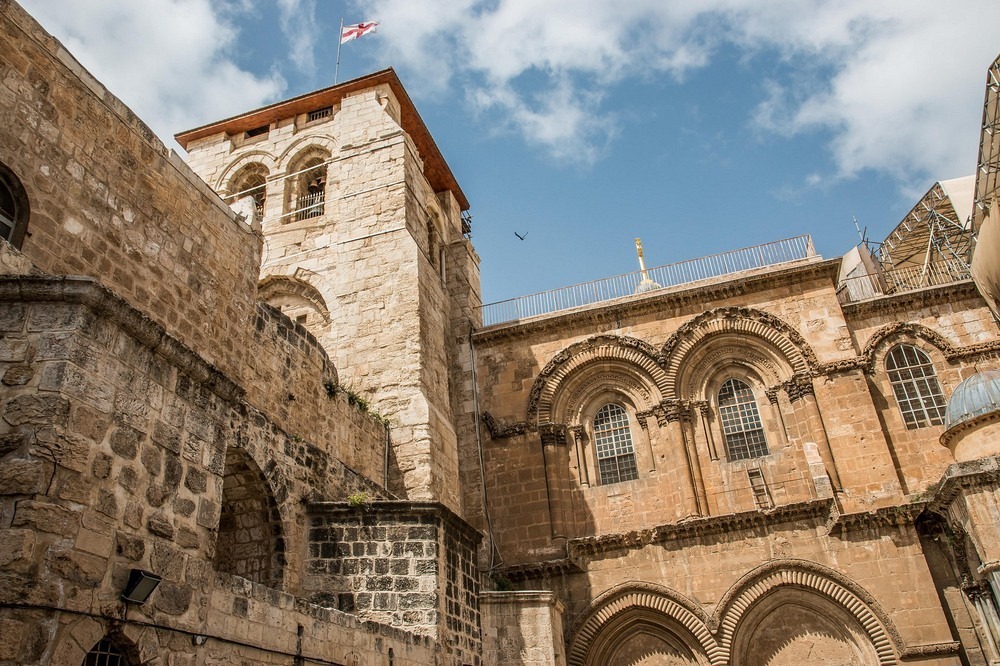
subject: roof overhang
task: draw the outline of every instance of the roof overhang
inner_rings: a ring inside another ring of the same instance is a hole
[[[382,84],[388,85],[400,103],[402,127],[412,139],[424,162],[425,174],[435,192],[451,191],[464,212],[471,206],[394,70],[390,68],[263,107],[235,116],[175,134],[176,141],[186,150],[190,142],[220,133],[237,134],[319,108],[336,105],[345,97],[358,91]]]

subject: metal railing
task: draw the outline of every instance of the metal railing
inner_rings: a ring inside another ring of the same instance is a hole
[[[817,256],[810,235],[804,235],[769,243],[652,268],[645,272],[639,271],[484,305],[482,309],[483,326],[488,326],[551,313],[699,281],[790,262]]]
[[[300,196],[297,200],[296,205],[296,221],[316,217],[324,213],[324,192],[320,191]]]
[[[844,305],[882,296],[912,291],[923,288],[944,285],[971,279],[970,268],[960,260],[952,259],[930,263],[925,266],[911,266],[883,271],[877,274],[869,274],[848,278],[842,281],[837,290],[839,301]]]

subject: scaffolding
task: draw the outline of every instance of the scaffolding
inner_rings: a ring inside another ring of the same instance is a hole
[[[972,227],[977,234],[984,221],[991,200],[1000,196],[1000,56],[992,64],[987,73],[986,87],[977,172]]]

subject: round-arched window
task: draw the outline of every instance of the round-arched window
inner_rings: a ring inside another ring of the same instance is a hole
[[[637,467],[628,416],[624,409],[615,403],[608,403],[597,412],[593,424],[594,435],[601,485],[631,480],[638,478]]]
[[[892,348],[888,353],[885,360],[885,367],[901,414],[908,430],[945,423],[946,402],[931,359],[924,351],[912,345],[901,344]]]
[[[741,460],[765,456],[769,453],[759,412],[751,387],[740,379],[730,378],[723,385],[718,394],[719,412],[729,460]]]
[[[18,178],[4,165],[0,163],[0,237],[8,241],[11,245],[20,248],[27,226],[29,214],[28,200],[25,191]]]

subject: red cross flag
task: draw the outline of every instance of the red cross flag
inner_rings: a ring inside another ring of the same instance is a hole
[[[369,22],[363,22],[356,24],[343,26],[341,34],[341,44],[351,41],[367,34],[377,32],[379,21],[371,21]]]

